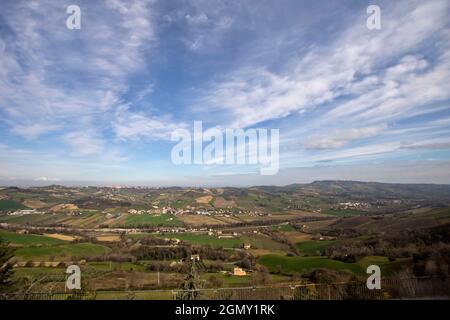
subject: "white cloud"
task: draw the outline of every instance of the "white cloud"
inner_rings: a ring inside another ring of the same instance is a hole
[[[17,125],[13,125],[12,128],[12,132],[13,132],[22,136],[28,139],[32,139],[37,137],[41,135],[42,134],[58,129],[58,125],[47,125],[39,123],[34,124],[30,123],[30,124]]]
[[[97,155],[101,153],[104,149],[104,141],[100,138],[98,136],[94,131],[75,131],[67,133],[63,137],[63,141],[68,144],[72,147],[76,155],[82,155],[80,156],[91,155]]]
[[[126,140],[141,139],[141,138],[153,140],[165,140],[170,141],[171,133],[177,129],[186,127],[185,124],[176,122],[169,119],[165,119],[160,117],[153,117],[123,109],[117,113],[115,122],[113,124],[113,129],[116,135],[119,139]]]
[[[283,72],[274,72],[263,66],[246,66],[215,82],[205,93],[200,103],[206,110],[213,108],[228,111],[230,126],[245,127],[269,120],[282,118],[297,112],[308,111],[325,103],[338,101],[336,109],[326,116],[357,113],[364,111],[360,118],[384,121],[383,118],[404,115],[406,111],[437,101],[448,99],[449,93],[442,84],[448,82],[449,76],[447,52],[450,46],[447,27],[449,2],[443,1],[400,3],[383,10],[383,29],[375,33],[366,29],[365,24],[355,25],[354,21],[331,46],[313,47],[305,54],[288,62],[293,67]],[[430,67],[428,61],[412,54],[429,39],[439,39],[442,43],[437,53],[442,55],[434,67]],[[363,97],[348,98],[364,91]],[[336,98],[343,98],[349,102],[341,102]],[[394,62],[394,67],[388,68]],[[383,78],[378,77],[379,72]]]
[[[208,22],[208,16],[203,12],[199,14],[195,16],[191,16],[190,14],[186,14],[186,16],[185,17],[189,24],[203,24]]]
[[[325,136],[313,136],[308,138],[304,144],[305,147],[309,149],[331,149],[343,147],[351,141],[373,137],[377,135],[387,127],[384,125],[380,125],[378,126],[374,126],[361,128],[339,129],[329,135]]]
[[[65,26],[64,20],[66,8],[64,3],[49,1],[22,1],[2,6],[0,18],[10,31],[0,34],[0,90],[0,110],[4,115],[4,121],[11,127],[12,132],[31,139],[51,131],[92,130],[91,124],[108,121],[112,110],[116,107],[128,89],[128,79],[145,67],[147,59],[155,44],[153,20],[152,1],[124,1],[115,0],[104,2],[84,2],[79,4],[82,11],[82,28],[78,30],[68,30]],[[151,88],[147,87],[138,99],[149,93]]]
[[[39,177],[33,180],[36,181],[60,181],[60,179],[56,178],[48,177],[42,176],[44,177]]]

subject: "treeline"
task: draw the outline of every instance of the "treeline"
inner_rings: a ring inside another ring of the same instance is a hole
[[[334,219],[334,217],[300,217],[292,219],[285,220],[287,219],[278,219],[262,220],[244,221],[237,223],[233,223],[229,226],[236,227],[243,227],[260,226],[278,224],[285,222],[291,222],[289,223],[300,222],[309,222],[327,220]],[[197,226],[199,228],[222,228],[225,226],[220,224],[215,225],[207,224],[202,224]]]
[[[223,261],[230,260],[234,253],[220,248],[213,248],[209,246],[199,246],[193,247],[188,245],[174,246],[158,247],[146,245],[141,245],[141,246],[131,251],[131,254],[139,260],[178,260],[190,258],[191,254],[198,254],[202,259],[211,260],[219,260]]]
[[[189,264],[180,262],[172,264],[168,264],[167,262],[153,261],[146,263],[146,270],[149,271],[173,272],[178,273],[187,273],[189,270]],[[201,272],[218,272],[224,270],[224,264],[221,262],[214,262],[206,264],[201,264]]]
[[[412,258],[413,265],[412,266],[414,274],[418,276],[425,275],[450,275],[450,224],[446,224],[441,226],[427,229],[400,232],[396,234],[374,236],[369,239],[363,240],[350,240],[341,242],[331,246],[324,250],[324,254],[333,259],[348,262],[353,262],[362,257],[375,255],[388,257],[390,261],[394,261],[398,258]]]

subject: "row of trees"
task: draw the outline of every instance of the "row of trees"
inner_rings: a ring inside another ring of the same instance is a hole
[[[365,240],[350,240],[341,242],[326,249],[324,252],[328,257],[346,262],[353,262],[362,257],[375,255],[382,256],[387,256],[392,262],[398,258],[412,258],[414,274],[418,276],[429,275],[450,275],[450,224],[446,224],[438,227],[411,231],[405,231],[394,234],[386,235],[377,235]]]
[[[130,252],[139,260],[177,260],[189,258],[193,254],[199,254],[202,259],[212,260],[229,261],[234,253],[220,248],[213,248],[210,246],[194,246],[187,245],[175,246],[154,246],[142,245]]]
[[[12,273],[12,266],[9,262],[12,257],[14,252],[2,238],[0,238],[0,292],[5,292],[11,287],[12,283],[11,277]]]

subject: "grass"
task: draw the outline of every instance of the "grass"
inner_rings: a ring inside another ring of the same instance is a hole
[[[292,225],[288,224],[281,224],[283,225],[274,226],[273,225],[272,230],[277,231],[287,232],[290,231],[294,231],[296,230]]]
[[[181,226],[183,223],[175,217],[171,215],[163,214],[158,216],[150,215],[144,214],[146,215],[130,215],[126,217],[125,224],[126,227],[133,227],[154,226]]]
[[[437,219],[448,218],[450,218],[450,208],[448,207],[444,208],[436,208],[429,211],[425,214],[422,215],[426,216],[430,216],[433,217]]]
[[[27,209],[27,207],[18,202],[11,200],[0,200],[0,211],[5,211],[23,209]]]
[[[139,300],[173,300],[173,295],[172,291],[168,290],[162,291],[147,291],[133,291],[134,295],[134,299]],[[96,291],[96,300],[124,300],[129,299],[126,292],[122,291]]]
[[[271,272],[276,271],[278,265],[282,267],[282,272],[286,274],[301,273],[309,269],[320,268],[324,268],[336,270],[348,270],[359,275],[365,275],[366,268],[370,265],[379,265],[383,275],[389,276],[399,271],[412,263],[410,258],[397,259],[394,261],[389,261],[387,257],[381,256],[368,256],[361,259],[355,263],[346,263],[320,256],[304,257],[290,257],[278,255],[266,255],[259,258],[258,262],[268,267]]]
[[[204,234],[175,233],[173,234],[167,234],[159,236],[161,238],[175,238],[197,245],[210,245],[214,247],[233,248],[238,246],[242,247],[244,243],[249,243],[252,247],[256,248],[273,250],[278,250],[283,249],[283,245],[274,241],[271,238],[263,236],[243,236],[231,238],[219,238],[216,236],[211,236]]]
[[[227,274],[219,273],[203,273],[200,278],[208,282],[210,277],[213,276],[223,281],[222,287],[238,287],[247,286],[251,285],[251,275],[249,274],[245,276],[236,276]],[[273,274],[271,276],[272,283],[287,282],[291,281],[291,277],[283,275]]]
[[[253,248],[263,249],[274,250],[286,250],[287,246],[275,241],[271,238],[266,236],[254,235],[256,236],[246,236],[242,237],[245,243],[250,243]]]
[[[90,262],[86,264],[86,267],[92,269],[96,271],[112,271],[110,270],[117,271],[137,271],[144,272],[146,268],[145,267],[144,265],[130,262]]]
[[[66,274],[65,275],[66,268],[60,268],[38,267],[19,267],[13,269],[14,273],[14,275],[18,278],[29,276],[35,277],[45,275],[59,276],[60,275],[65,276]]]
[[[201,245],[210,245],[214,247],[218,247],[231,248],[235,246],[241,245],[245,242],[240,238],[224,238],[222,239],[215,236],[211,236],[204,234],[187,234],[189,233],[182,234],[179,233],[175,234],[167,234],[159,237],[164,238],[176,238],[188,242],[192,244]]]
[[[0,216],[0,222],[4,222],[17,224],[24,225],[41,225],[43,221],[44,221],[49,224],[53,222],[57,219],[57,216],[49,215],[24,215],[20,216],[10,215],[2,215],[4,216]]]
[[[0,237],[14,245],[28,246],[35,245],[50,245],[63,244],[68,242],[66,241],[50,237],[40,235],[28,234],[17,234],[13,232],[1,231],[0,229]]]
[[[369,265],[377,265],[381,268],[381,273],[388,276],[393,274],[399,271],[405,267],[411,264],[411,258],[401,258],[394,261],[389,261],[388,257],[380,256],[368,256],[359,260],[356,264],[360,265],[365,271]]]
[[[348,270],[356,274],[364,274],[365,269],[356,263],[346,263],[330,259],[326,257],[319,256],[311,257],[290,257],[278,255],[266,255],[258,258],[259,263],[266,266],[271,272],[277,271],[277,266],[282,266],[282,272],[286,274],[301,273],[309,269],[324,268],[338,270]]]
[[[297,249],[300,250],[301,253],[311,255],[316,255],[318,251],[321,252],[330,246],[336,243],[338,241],[334,240],[310,240],[312,241],[307,241],[301,242],[296,244]]]
[[[323,212],[323,213],[337,216],[358,216],[366,213],[367,212],[357,210],[349,209],[325,209]]]
[[[226,274],[218,273],[205,273],[201,275],[201,279],[207,281],[207,283],[209,279],[212,275],[219,279],[223,281],[223,283],[222,287],[238,287],[245,286],[249,285],[250,281],[250,275],[242,276],[234,276]]]
[[[28,247],[20,248],[15,251],[15,256],[23,260],[44,261],[48,261],[50,257],[54,256],[56,261],[63,260],[71,260],[73,256],[79,258],[87,256],[98,256],[106,253],[110,251],[110,248],[101,245],[89,243],[78,243],[76,244],[68,244],[51,246],[35,247]]]

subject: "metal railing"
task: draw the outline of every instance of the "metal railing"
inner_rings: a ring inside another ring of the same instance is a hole
[[[188,291],[176,289],[172,290],[149,290],[80,292],[68,293],[38,292],[26,293],[0,293],[0,300],[129,300],[166,300],[179,299],[186,292],[193,294],[187,295],[199,300],[341,300],[356,299],[360,300],[405,299],[425,299],[450,298],[450,277],[424,277],[420,278],[390,279],[382,279],[381,290],[369,290],[364,282],[329,283],[309,284],[290,284],[273,286],[206,289],[201,289]]]

